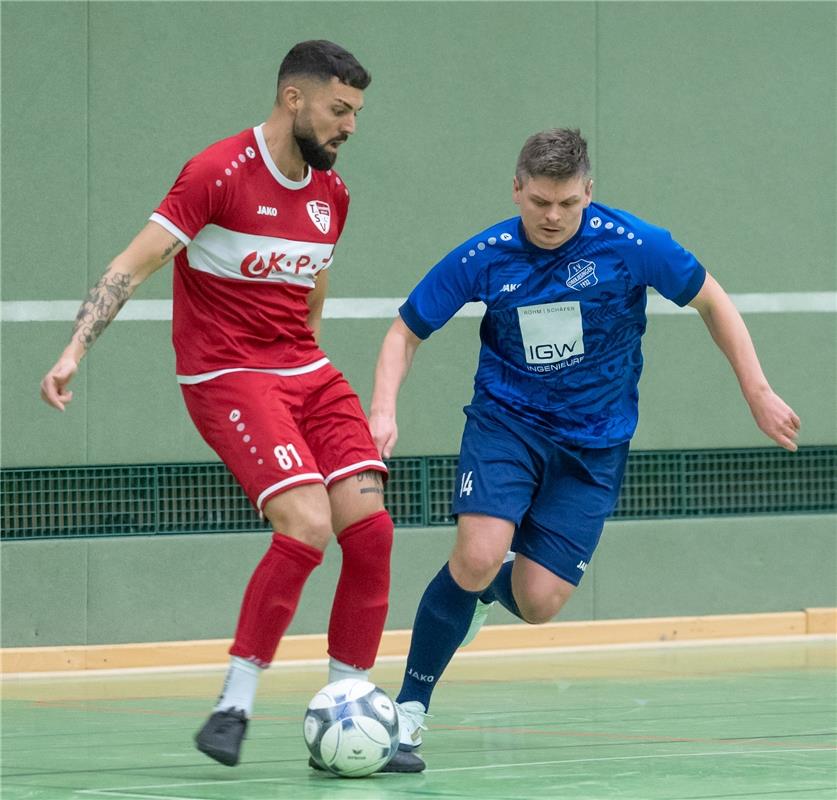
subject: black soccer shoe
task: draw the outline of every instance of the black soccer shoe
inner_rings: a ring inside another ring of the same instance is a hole
[[[232,708],[225,710],[214,712],[195,736],[196,748],[211,758],[227,766],[234,766],[238,764],[240,757],[241,744],[245,736],[248,720],[244,711]]]
[[[417,754],[398,749],[388,763],[381,768],[378,772],[385,773],[417,773],[423,771],[426,766],[425,762]],[[326,771],[323,767],[316,762],[313,757],[309,757],[308,766],[313,769],[319,771]]]
[[[389,762],[385,765],[379,771],[383,773],[418,773],[425,770],[426,766],[424,761],[417,753],[403,749],[399,746]]]

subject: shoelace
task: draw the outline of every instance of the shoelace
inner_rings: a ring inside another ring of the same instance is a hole
[[[406,709],[402,706],[399,706],[400,713],[405,717],[409,719],[409,721],[421,730],[428,730],[428,726],[424,724],[425,720],[434,716],[430,714],[416,709]]]

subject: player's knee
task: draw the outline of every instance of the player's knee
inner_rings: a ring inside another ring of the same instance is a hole
[[[274,530],[322,550],[325,548],[332,534],[332,526],[330,509],[327,503],[294,504],[283,503],[280,496],[267,502],[263,509],[264,516],[268,519]]]
[[[504,553],[495,557],[493,554],[474,550],[465,551],[455,550],[450,559],[449,566],[452,577],[462,588],[468,591],[478,591],[488,586],[496,575],[502,563]]]
[[[386,510],[380,510],[344,528],[338,535],[338,542],[342,550],[344,565],[355,569],[368,571],[370,576],[389,572],[390,557],[392,548],[394,527],[391,517]]]
[[[560,611],[572,592],[558,590],[534,596],[526,595],[520,598],[514,596],[524,622],[535,625],[544,624],[551,621]]]

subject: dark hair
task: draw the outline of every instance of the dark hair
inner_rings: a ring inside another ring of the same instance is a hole
[[[365,90],[371,81],[371,76],[350,52],[334,43],[326,40],[310,40],[296,44],[287,54],[280,65],[277,82],[278,88],[286,78],[293,76],[308,76],[327,81],[336,76],[340,82],[361,90]]]
[[[526,178],[543,176],[558,180],[565,180],[580,176],[587,177],[591,168],[587,153],[587,144],[578,129],[557,128],[544,131],[528,137],[519,155],[515,172],[516,177],[521,184]]]

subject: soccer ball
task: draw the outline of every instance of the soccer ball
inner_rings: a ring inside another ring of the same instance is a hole
[[[368,681],[353,679],[344,679],[326,685],[311,699],[304,718],[303,729],[305,742],[315,762],[325,769],[342,777],[360,777],[370,775],[383,767],[397,750],[399,739],[399,727],[395,704],[384,691]]]

